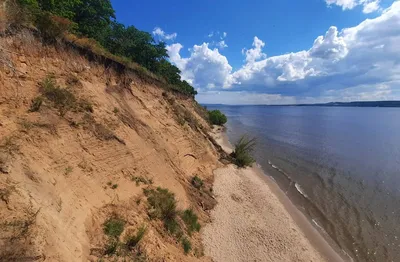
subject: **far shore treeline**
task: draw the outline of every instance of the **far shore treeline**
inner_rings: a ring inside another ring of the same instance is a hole
[[[37,27],[45,37],[52,37],[70,32],[79,37],[83,37],[88,38],[112,54],[136,63],[145,68],[154,74],[162,78],[176,90],[187,95],[195,96],[198,92],[186,81],[181,79],[180,70],[169,62],[165,42],[156,42],[150,33],[139,30],[133,26],[126,26],[118,22],[110,0],[6,0],[17,8],[21,8],[15,13],[18,20],[31,23]]]

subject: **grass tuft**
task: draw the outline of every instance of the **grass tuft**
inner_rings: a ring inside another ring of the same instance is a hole
[[[116,253],[118,246],[118,241],[114,239],[109,239],[105,247],[104,254],[107,255],[111,255]]]
[[[103,229],[105,234],[111,237],[119,237],[123,231],[124,229],[125,222],[122,220],[118,218],[110,218],[104,223],[104,227]]]
[[[150,208],[148,212],[150,218],[155,219],[159,219],[163,220],[165,228],[172,234],[178,235],[181,234],[180,224],[176,221],[176,217],[178,213],[176,209],[177,204],[175,198],[174,194],[167,189],[162,188],[158,187],[156,190],[152,189],[145,189],[144,192],[147,198]]]
[[[202,188],[204,183],[202,179],[196,175],[192,178],[191,184],[192,184],[195,188],[200,189]]]
[[[188,234],[191,235],[193,231],[199,232],[201,227],[201,226],[198,222],[198,217],[194,212],[192,209],[186,209],[181,216],[186,225]]]
[[[235,145],[235,148],[231,155],[234,159],[235,164],[239,167],[243,167],[250,166],[255,162],[255,160],[252,155],[256,145],[256,139],[254,138],[250,139],[246,136],[242,136]]]
[[[40,89],[41,93],[50,101],[54,104],[52,105],[57,108],[62,116],[68,111],[74,107],[76,102],[76,98],[75,97],[69,90],[61,88],[58,86],[56,84],[54,76],[49,75],[51,76],[47,76],[41,84]]]
[[[145,234],[147,229],[146,228],[145,226],[141,226],[138,230],[138,231],[135,235],[129,236],[128,236],[126,240],[126,244],[127,248],[131,250],[135,247],[136,247],[139,242],[141,241]]]
[[[175,218],[177,214],[176,207],[177,205],[174,194],[167,189],[162,188],[158,187],[156,190],[152,189],[148,190],[145,190],[145,194],[151,208],[149,214],[151,218],[158,218],[163,220],[166,219],[171,219]]]
[[[43,102],[43,97],[41,96],[39,96],[33,99],[30,107],[29,112],[35,112],[39,111],[41,106]]]
[[[183,238],[182,240],[182,244],[185,254],[187,254],[191,251],[192,247],[190,240],[186,239],[188,238]]]

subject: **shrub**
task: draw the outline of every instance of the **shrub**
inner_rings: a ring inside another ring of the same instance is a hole
[[[227,122],[227,118],[221,111],[217,110],[212,110],[214,111],[209,111],[209,119],[211,123],[211,124],[216,125],[223,125]]]
[[[164,225],[166,230],[173,235],[176,235],[178,237],[182,234],[181,229],[179,224],[176,220],[175,218],[167,218],[169,219],[164,219]]]
[[[45,97],[53,103],[53,104],[59,111],[62,116],[69,110],[75,106],[76,100],[75,96],[69,91],[60,87],[56,86],[56,84],[53,76],[47,76],[41,84],[40,90]]]
[[[197,216],[192,209],[188,209],[184,211],[181,217],[182,217],[182,219],[185,223],[187,228],[188,234],[191,235],[193,231],[199,232],[201,227],[201,226],[198,222],[198,218]]]
[[[192,179],[191,183],[194,187],[198,189],[202,188],[204,183],[203,184],[203,180],[196,175],[192,178]]]
[[[39,111],[41,106],[43,102],[43,97],[41,96],[39,96],[33,99],[30,107],[29,112],[35,112]]]
[[[118,218],[110,218],[104,223],[104,227],[103,229],[105,234],[111,237],[119,237],[123,231],[124,229],[124,225],[125,225],[124,221]]]
[[[252,155],[253,150],[254,151],[256,144],[256,139],[254,138],[250,139],[246,136],[242,136],[235,145],[235,148],[231,155],[234,158],[236,166],[243,167],[252,165],[255,161],[255,160]]]
[[[182,240],[182,244],[185,254],[188,254],[192,248],[191,243],[187,238],[183,238]]]
[[[41,34],[43,38],[47,41],[54,41],[61,37],[68,32],[73,28],[73,23],[69,20],[65,18],[54,15],[49,12],[42,12],[37,15],[36,21],[36,25],[40,31]]]
[[[136,234],[132,236],[128,236],[126,240],[126,245],[129,249],[133,249],[141,240],[144,236],[146,231],[146,227],[145,226],[141,226]]]
[[[150,218],[157,218],[163,220],[165,228],[172,234],[176,235],[181,234],[180,226],[176,220],[177,213],[176,206],[177,205],[174,194],[165,189],[159,187],[156,190],[152,189],[145,189],[144,192],[147,198],[150,207],[149,214]]]
[[[155,190],[153,189],[145,190],[145,194],[152,210],[150,210],[149,214],[151,218],[167,219],[171,219],[175,218],[177,213],[176,208],[177,203],[176,202],[174,194],[167,189],[164,189],[159,187]]]

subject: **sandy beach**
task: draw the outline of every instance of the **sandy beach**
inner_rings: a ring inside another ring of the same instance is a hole
[[[257,167],[238,169],[232,164],[214,171],[215,178],[214,190],[218,203],[211,214],[212,222],[203,229],[203,238],[206,255],[211,257],[215,261],[342,261],[341,257],[333,250],[319,233],[295,207],[273,181],[263,174],[261,169]],[[214,129],[212,136],[228,152],[233,150],[222,128]]]

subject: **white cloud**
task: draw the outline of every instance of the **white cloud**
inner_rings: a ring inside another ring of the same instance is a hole
[[[380,1],[378,0],[376,1],[374,1],[367,3],[366,2],[363,6],[363,13],[367,13],[366,14],[374,12],[379,10],[380,8],[379,3]]]
[[[239,97],[246,95],[247,99],[258,103],[283,103],[295,99],[297,103],[381,99],[400,99],[400,24],[400,1],[396,1],[379,16],[373,19],[367,19],[354,27],[344,29],[340,31],[334,26],[330,27],[324,35],[317,37],[311,47],[307,50],[267,58],[263,50],[265,43],[257,37],[253,38],[252,48],[241,51],[245,57],[245,65],[233,72],[227,58],[219,53],[218,48],[210,49],[209,44],[195,45],[190,51],[189,58],[181,58],[180,52],[182,47],[179,43],[167,47],[172,62],[176,64],[182,72],[182,77],[188,80],[197,88],[201,89],[200,102],[212,100],[207,94],[207,90],[225,90],[224,96],[214,96],[222,102],[231,99],[238,99],[236,103],[246,103]]]
[[[363,6],[363,12],[367,14],[367,13],[371,13],[379,10],[380,8],[379,3],[380,5],[380,0],[325,0],[325,2],[329,5],[327,6],[336,5],[342,7],[343,10],[349,10],[354,8],[359,5]]]
[[[331,26],[324,36],[319,36],[314,42],[313,46],[309,52],[311,56],[324,59],[331,59],[335,61],[345,57],[347,55],[348,51],[346,44],[343,37],[338,36],[338,32],[337,27]]]
[[[227,33],[225,32],[224,33],[223,31],[222,38],[226,38],[227,37]]]
[[[226,41],[223,40],[221,41],[216,43],[216,46],[220,49],[222,50],[223,49],[229,46],[224,42]]]
[[[182,72],[182,78],[186,80],[190,83],[199,88],[209,88],[229,86],[231,85],[230,81],[231,77],[232,67],[230,66],[226,57],[220,54],[217,48],[211,49],[209,47],[209,43],[204,43],[201,45],[194,45],[194,47],[189,50],[191,55],[187,58],[183,58],[178,54],[183,46],[176,44],[166,47],[171,60]]]
[[[177,37],[177,33],[168,34],[163,31],[160,27],[155,27],[153,31],[153,35],[158,36],[160,39],[165,40],[173,40]]]
[[[253,63],[257,60],[265,58],[266,56],[267,55],[262,52],[262,49],[265,45],[265,43],[256,36],[254,38],[253,44],[253,48],[247,50],[245,49],[246,48],[242,49],[242,53],[245,54],[247,63]]]

